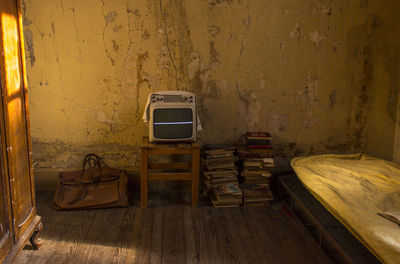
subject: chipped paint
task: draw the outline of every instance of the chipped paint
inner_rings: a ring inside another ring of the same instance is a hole
[[[140,118],[149,92],[161,90],[185,90],[197,93],[200,116],[204,129],[198,136],[207,143],[237,143],[246,130],[267,130],[272,132],[277,153],[288,157],[319,153],[364,151],[384,157],[392,156],[399,102],[399,22],[392,10],[398,10],[399,1],[345,1],[312,0],[300,1],[224,0],[192,1],[188,0],[147,0],[43,1],[23,0],[25,36],[30,103],[30,112],[33,141],[33,156],[36,167],[73,167],[85,152],[96,152],[107,157],[117,166],[137,166],[141,137],[147,134],[147,127]]]
[[[325,40],[326,38],[325,36],[321,36],[318,30],[316,30],[312,32],[309,35],[309,40],[313,42],[314,43],[314,47],[318,50],[320,50],[321,41]]]

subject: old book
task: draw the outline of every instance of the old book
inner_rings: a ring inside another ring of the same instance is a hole
[[[227,145],[207,145],[203,147],[203,153],[208,154],[213,154],[229,152],[234,152],[235,150],[235,148],[231,146]]]
[[[223,157],[225,158],[211,159],[207,159],[204,161],[207,167],[208,166],[213,164],[228,163],[230,164],[236,161],[236,157]]]
[[[211,201],[214,208],[225,208],[238,207],[241,205],[239,204],[223,204],[216,202],[212,200]]]
[[[235,177],[235,178],[237,177],[237,173],[235,174],[212,174],[204,175],[206,179],[211,179],[226,178],[224,177],[228,178],[232,178]]]
[[[241,185],[240,188],[242,191],[245,198],[260,197],[265,197],[272,198],[272,194],[269,188],[269,185],[267,184],[243,184],[245,185]]]
[[[274,158],[272,157],[266,157],[262,158],[262,161],[265,163],[269,163],[274,164]]]
[[[237,175],[238,171],[234,167],[233,169],[227,168],[229,169],[222,169],[211,171],[205,170],[204,173],[206,175],[228,175],[232,174]]]
[[[208,182],[204,182],[207,190],[208,191],[212,192],[215,187],[225,185],[228,183],[218,183],[212,184]],[[239,185],[238,184],[238,183],[236,180],[235,182],[230,182],[229,184]]]
[[[212,170],[229,169],[235,169],[235,167],[234,163],[214,163],[212,164],[206,165],[208,170],[212,171]]]
[[[229,204],[242,204],[242,196],[220,196],[216,193],[214,191],[211,195],[211,199],[213,202],[213,203],[221,205],[224,204],[228,205]]]
[[[378,212],[378,216],[379,215],[399,225],[400,225],[400,211],[388,211],[386,212]]]
[[[265,163],[261,161],[250,161],[246,160],[243,162],[243,166],[246,168],[252,167],[255,168],[273,168],[274,166],[274,164],[272,163]]]
[[[241,190],[237,185],[231,184],[226,184],[228,185],[220,186],[219,186],[214,189],[216,193],[217,193],[220,195],[242,195],[242,191]]]
[[[265,177],[271,177],[272,175],[272,173],[270,171],[266,170],[259,170],[261,169],[251,170],[245,169],[244,171],[243,169],[242,176],[251,175],[255,176],[254,175]]]
[[[271,145],[271,139],[265,138],[253,138],[247,137],[246,140],[246,144],[249,145]]]
[[[253,149],[271,149],[274,148],[270,145],[266,145],[248,144],[247,147]]]
[[[225,177],[223,178],[213,178],[208,180],[208,179],[204,182],[214,184],[222,183],[226,183],[237,182],[237,177]]]
[[[271,136],[269,132],[261,132],[257,131],[259,132],[246,132],[246,137],[255,138],[267,138],[271,139]]]
[[[262,177],[258,178],[245,178],[243,182],[245,184],[269,184],[269,182],[267,178],[263,178]]]
[[[220,204],[241,204],[242,202],[242,196],[219,196],[219,195],[214,193],[212,197],[212,200],[217,203]]]
[[[205,157],[207,159],[214,159],[221,158],[230,157],[234,156],[234,152],[221,152],[223,153],[210,154],[206,154]]]
[[[263,155],[270,154],[271,158],[272,157],[274,152],[273,153],[273,149],[272,147],[270,148],[250,148],[247,150],[251,153],[255,153]]]

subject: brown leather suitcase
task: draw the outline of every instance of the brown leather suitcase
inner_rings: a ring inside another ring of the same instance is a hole
[[[127,176],[125,170],[108,167],[100,157],[95,154],[87,154],[84,159],[81,171],[60,172],[58,178],[58,182],[55,195],[55,209],[58,210],[85,209],[119,207],[124,207],[129,206],[127,191]]]

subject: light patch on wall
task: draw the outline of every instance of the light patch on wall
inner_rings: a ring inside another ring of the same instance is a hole
[[[326,37],[325,36],[321,36],[319,32],[318,31],[318,30],[315,31],[309,34],[309,40],[313,42],[314,44],[314,46],[316,50],[320,50],[321,41],[326,39]]]
[[[321,11],[322,13],[323,14],[329,16],[332,14],[332,8],[327,8],[324,6]]]
[[[16,18],[12,16],[4,13],[1,14],[2,29],[3,39],[4,59],[6,75],[6,81],[7,93],[9,97],[16,93],[20,90],[21,83],[19,55],[18,48],[19,48],[18,41],[18,30]]]
[[[295,29],[290,33],[290,37],[295,40],[300,40],[301,34],[301,32],[300,27],[298,23],[295,24]]]

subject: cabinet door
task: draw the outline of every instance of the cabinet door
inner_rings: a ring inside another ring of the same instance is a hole
[[[1,137],[2,139],[0,142],[0,262],[2,262],[7,255],[14,243],[12,234],[10,206],[10,202],[9,197],[10,197],[8,180],[3,157],[4,157],[5,151],[3,147],[4,141],[4,137]],[[0,135],[3,136],[4,126],[1,130]],[[0,84],[1,87],[1,81]]]
[[[18,8],[17,0],[0,0],[1,32],[1,43],[2,50],[1,61],[2,71],[1,75],[2,83],[2,98],[5,133],[5,144],[7,152],[8,173],[11,197],[11,204],[13,219],[13,232],[17,241],[36,215],[33,187],[33,181],[31,167],[31,159],[29,135],[29,126],[27,117],[26,86],[23,51],[22,47],[23,41],[20,27],[21,23]]]

